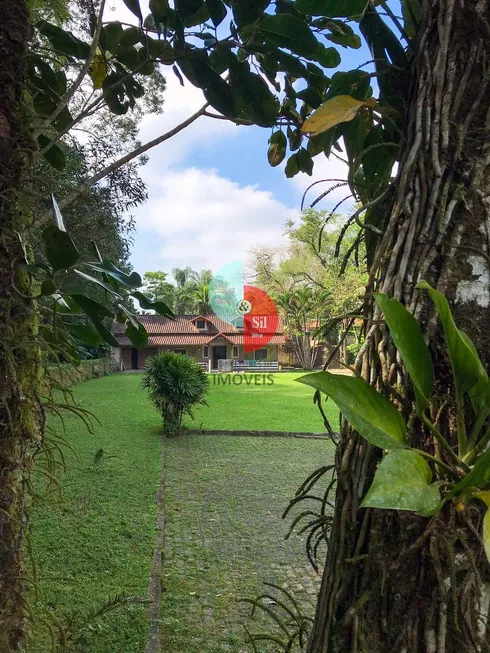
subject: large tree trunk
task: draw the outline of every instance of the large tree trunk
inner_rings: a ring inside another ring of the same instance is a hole
[[[0,3],[0,445],[0,651],[5,652],[20,650],[26,629],[26,574],[23,563],[23,536],[25,525],[25,488],[28,470],[28,447],[42,430],[42,420],[36,393],[38,378],[38,367],[35,343],[36,315],[26,272],[21,269],[25,261],[21,236],[26,229],[25,219],[17,208],[18,193],[22,182],[22,173],[31,148],[30,138],[22,119],[26,48],[29,26],[27,3],[23,0],[7,0]]]
[[[425,297],[413,287],[422,277],[447,295],[454,309],[456,321],[474,341],[486,365],[490,362],[489,324],[490,200],[490,3],[486,0],[425,0],[424,18],[413,66],[413,84],[405,145],[385,235],[379,245],[368,292],[377,289],[403,301],[420,319],[430,339],[435,358],[438,402],[442,407],[451,383],[442,337],[430,315]],[[371,481],[380,454],[345,426],[337,454],[338,482],[335,513],[309,653],[422,653],[449,653],[490,650],[488,625],[490,575],[481,540],[481,517],[477,507],[457,514],[450,505],[432,522],[409,513],[359,509],[359,505]],[[364,378],[388,395],[395,384],[398,392],[406,396],[408,385],[376,311],[368,294],[368,337],[363,360],[358,364]],[[431,448],[422,428],[413,430],[413,445]],[[442,425],[449,433],[450,407],[441,414]]]

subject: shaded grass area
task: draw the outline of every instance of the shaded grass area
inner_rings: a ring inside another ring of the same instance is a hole
[[[73,390],[79,404],[96,415],[102,424],[95,424],[95,434],[90,436],[80,419],[66,416],[66,439],[74,450],[65,452],[68,470],[62,477],[63,495],[61,501],[54,491],[50,494],[49,503],[36,502],[31,510],[32,520],[32,544],[41,594],[38,600],[33,600],[37,621],[29,653],[43,653],[50,650],[50,636],[44,623],[45,617],[53,616],[66,626],[71,619],[75,633],[73,651],[96,653],[141,653],[147,638],[146,605],[132,602],[82,626],[86,616],[117,595],[146,597],[151,557],[155,535],[155,497],[158,486],[161,444],[160,421],[145,395],[128,376],[114,375],[77,385]],[[59,420],[52,418],[51,423],[62,430]],[[96,453],[102,451],[101,459],[96,463]],[[44,484],[38,479],[38,488]]]
[[[238,430],[267,430],[313,432],[325,432],[323,421],[317,407],[312,402],[314,391],[310,388],[295,381],[305,373],[279,373],[270,375],[264,374],[210,375],[210,392],[208,398],[208,406],[202,406],[194,411],[194,419],[186,417],[183,424],[191,428]],[[338,409],[329,401],[324,407],[334,430],[338,429]]]
[[[288,540],[283,539],[289,524],[281,520],[281,513],[303,480],[317,468],[332,461],[335,450],[329,440],[300,440],[285,438],[260,438],[188,435],[166,440],[165,491],[166,530],[162,611],[163,641],[162,650],[166,653],[244,653],[252,650],[241,624],[246,624],[252,632],[275,631],[271,621],[249,621],[249,610],[238,598],[255,598],[264,588],[261,582],[270,581],[292,590],[306,612],[312,616],[320,580],[306,560],[304,536],[294,535]],[[277,647],[260,649],[277,651]]]

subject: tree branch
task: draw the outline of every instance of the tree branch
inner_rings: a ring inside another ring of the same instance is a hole
[[[185,120],[169,131],[150,141],[142,145],[104,168],[83,182],[78,186],[62,200],[58,202],[59,207],[62,209],[68,206],[80,195],[87,191],[94,185],[110,174],[130,161],[165,141],[168,140],[190,125],[205,113],[208,103],[205,103],[200,109]],[[33,225],[39,227],[51,216],[49,211],[41,216],[40,221]]]
[[[94,59],[99,41],[102,25],[103,16],[106,0],[101,0],[98,18],[89,54],[87,58],[79,72],[78,76],[62,98],[57,106],[53,111],[46,119],[41,127],[34,132],[34,137],[37,138],[41,132],[43,128],[50,125],[68,104],[82,83]]]

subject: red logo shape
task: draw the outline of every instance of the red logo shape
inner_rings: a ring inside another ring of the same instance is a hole
[[[244,350],[246,353],[254,351],[268,344],[278,330],[279,321],[279,317],[276,305],[270,296],[264,291],[252,286],[244,285],[244,299],[250,302],[252,308],[250,312],[244,315]]]

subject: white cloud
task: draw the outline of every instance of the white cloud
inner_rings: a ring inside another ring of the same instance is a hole
[[[164,244],[160,251],[160,260],[147,262],[157,269],[168,270],[176,266],[190,265],[195,269],[210,268],[215,271],[222,265],[235,260],[244,260],[252,248],[263,245],[277,246],[283,239],[283,225],[289,217],[294,217],[295,211],[276,199],[272,193],[261,190],[256,186],[244,186],[220,176],[215,170],[205,170],[191,168],[178,171],[169,170],[152,188],[149,201],[137,217],[137,229],[150,230],[161,238]]]

